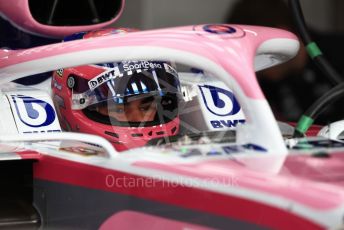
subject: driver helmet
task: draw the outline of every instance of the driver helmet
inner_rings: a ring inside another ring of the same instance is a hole
[[[163,61],[151,60],[131,60],[111,63],[105,63],[54,70],[52,84],[53,100],[63,129],[68,130],[99,135],[110,141],[118,151],[144,146],[151,140],[157,138],[170,137],[178,134],[180,122],[178,108],[179,103],[182,99],[180,84],[177,71],[171,63]],[[91,38],[90,34],[103,35],[113,34],[113,30],[108,31],[84,33],[83,38]]]

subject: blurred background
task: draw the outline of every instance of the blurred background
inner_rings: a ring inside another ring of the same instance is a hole
[[[141,29],[149,29],[183,25],[207,23],[220,23],[225,22],[235,5],[239,0],[212,0],[210,1],[200,0],[126,0],[126,6],[122,16],[115,24],[115,26],[134,27]],[[344,0],[300,0],[306,18],[307,24],[314,29],[323,32],[344,32]],[[253,4],[258,5],[261,1],[255,0]]]

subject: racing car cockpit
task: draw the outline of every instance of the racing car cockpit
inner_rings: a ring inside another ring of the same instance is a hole
[[[343,142],[320,139],[292,139],[284,140],[294,132],[294,128],[277,122],[258,84],[255,72],[289,60],[297,53],[300,43],[294,34],[284,30],[248,25],[204,24],[144,31],[136,31],[125,29],[110,29],[82,32],[65,38],[64,42],[21,50],[0,49],[0,142],[2,146],[0,160],[6,167],[1,168],[2,200],[23,200],[32,211],[22,217],[23,212],[16,213],[19,222],[6,224],[15,227],[24,223],[40,228],[70,228],[111,229],[123,226],[132,229],[132,223],[151,229],[151,223],[183,229],[201,226],[223,229],[232,227],[303,228],[335,228],[343,226],[344,194],[342,177],[338,176],[338,169],[343,168]],[[3,12],[14,14],[9,19],[14,23],[28,19],[25,29],[34,33],[46,30],[46,36],[59,36],[85,28],[80,24],[65,29],[59,26],[61,22],[51,11],[50,19],[38,22],[26,14],[18,15],[10,5],[1,5]],[[110,24],[122,10],[124,0],[117,2],[116,9],[103,18],[88,17],[94,24],[86,28],[99,28]],[[31,87],[14,83],[17,79],[47,72],[53,76],[46,81]],[[16,0],[28,13],[29,0]],[[14,206],[11,202],[0,209],[5,213]],[[328,144],[333,146],[323,154],[316,154]],[[0,225],[8,219],[0,215]],[[102,5],[92,5],[93,11]],[[132,188],[127,181],[134,182]],[[55,21],[56,25],[46,25]]]
[[[146,145],[154,145],[173,142],[180,146],[180,140],[196,143],[233,142],[251,146],[258,146],[269,151],[276,148],[285,153],[286,148],[277,125],[270,109],[256,81],[254,72],[284,61],[293,56],[298,48],[298,42],[293,34],[273,28],[271,35],[263,31],[267,28],[242,27],[234,25],[215,25],[209,24],[151,31],[139,31],[128,33],[128,29],[102,30],[78,34],[68,38],[62,43],[20,51],[10,51],[3,56],[14,55],[17,63],[14,66],[33,58],[38,62],[48,59],[34,69],[30,66],[6,72],[6,64],[10,69],[13,64],[4,59],[2,82],[50,70],[55,70],[51,83],[53,93],[52,97],[62,128],[66,130],[95,134],[109,140],[119,151]],[[45,113],[42,117],[43,122],[34,125],[42,129],[38,132],[46,132],[57,129],[48,126],[52,124]],[[35,115],[25,110],[29,118],[27,124],[33,122]],[[17,120],[21,121],[24,116],[19,111]],[[7,93],[9,98],[14,97],[12,91]],[[16,97],[14,104],[24,99]],[[199,42],[191,42],[192,38]],[[19,132],[28,132],[26,129]]]
[[[189,139],[197,142],[226,142],[235,140],[235,129],[237,125],[243,124],[245,120],[241,107],[233,92],[223,83],[203,70],[169,61],[144,60],[138,61],[129,60],[65,68],[54,71],[52,79],[52,96],[63,130],[94,134],[109,140],[118,151],[122,151],[147,145],[159,145]],[[86,39],[117,34],[124,34],[135,30],[123,29],[105,29],[72,35],[65,38],[64,42],[82,38]],[[218,131],[227,129],[232,130],[227,132]]]

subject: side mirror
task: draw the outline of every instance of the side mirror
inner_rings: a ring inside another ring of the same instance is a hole
[[[71,1],[67,0],[0,0],[0,14],[16,26],[21,29],[31,33],[49,37],[61,38],[67,35],[82,31],[87,31],[101,28],[113,23],[119,18],[124,8],[125,0],[75,0]]]

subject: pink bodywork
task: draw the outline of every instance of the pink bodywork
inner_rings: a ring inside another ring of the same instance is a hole
[[[343,187],[343,176],[340,171],[344,166],[344,154],[334,154],[331,158],[326,159],[303,155],[294,155],[287,157],[284,165],[281,171],[278,175],[274,175],[257,172],[246,168],[234,161],[228,160],[218,160],[199,162],[192,164],[166,164],[147,162],[138,162],[134,164],[141,167],[160,170],[201,179],[207,181],[215,181],[232,186],[238,186],[256,191],[261,191],[272,194],[292,200],[300,204],[319,210],[327,210],[334,209],[340,206],[344,203],[344,191],[336,186]]]
[[[7,67],[17,64],[59,55],[96,49],[115,47],[133,47],[134,51],[136,46],[150,46],[168,48],[183,51],[205,57],[220,65],[225,69],[232,74],[235,79],[240,85],[247,96],[254,99],[265,99],[256,80],[254,70],[253,72],[254,59],[257,48],[265,41],[278,38],[294,40],[297,41],[297,37],[293,34],[283,30],[269,28],[250,26],[233,26],[237,31],[238,34],[222,34],[224,35],[213,34],[199,29],[199,26],[188,26],[171,29],[164,29],[141,32],[130,33],[123,36],[119,36],[114,39],[112,36],[100,37],[92,39],[80,40],[45,46],[20,51],[0,52],[0,67],[4,72]],[[71,60],[75,65],[79,65],[77,60]],[[87,64],[80,61],[79,64]]]
[[[185,207],[249,221],[272,228],[289,229],[296,226],[314,229],[323,228],[315,223],[298,216],[295,212],[277,208],[269,205],[269,200],[280,199],[287,201],[296,206],[300,205],[313,211],[325,215],[343,207],[344,193],[342,189],[342,181],[339,170],[344,167],[343,154],[337,153],[328,159],[316,158],[304,155],[294,155],[288,156],[282,169],[279,174],[269,174],[252,171],[232,160],[207,160],[191,163],[160,163],[145,161],[138,161],[132,166],[152,171],[151,176],[167,173],[178,175],[180,179],[187,178],[193,178],[194,184],[184,185],[172,184],[168,186],[159,179],[154,183],[154,187],[116,187],[108,186],[104,181],[110,174],[115,178],[132,178],[140,180],[148,177],[129,174],[120,171],[57,158],[42,154],[35,157],[40,163],[35,166],[35,178],[40,179],[111,192],[127,194],[143,198]],[[236,195],[224,194],[221,190],[215,191],[198,188],[197,179],[209,185],[213,184],[226,187],[229,191],[239,189],[244,193],[248,192],[253,193],[246,198]],[[112,216],[103,226],[113,226],[119,222],[116,216]],[[33,158],[32,152],[18,152],[22,158]],[[254,197],[259,194],[265,194],[266,196],[263,201],[255,202]],[[165,220],[156,220],[157,224]],[[130,218],[137,219],[132,216]]]
[[[51,57],[58,57],[62,56],[68,60],[68,53],[84,52],[98,49],[116,47],[131,47],[134,51],[137,47],[148,46],[159,48],[168,48],[204,57],[218,64],[231,74],[241,87],[246,97],[259,100],[266,100],[256,80],[253,69],[255,53],[263,42],[278,38],[282,39],[297,40],[296,36],[283,30],[261,27],[232,25],[238,32],[233,34],[214,34],[204,31],[202,26],[190,26],[168,29],[132,33],[114,38],[112,36],[69,42],[34,48],[22,51],[3,51],[0,55],[0,72],[7,80],[13,80],[11,74],[16,72],[10,68],[18,64],[29,64],[33,61]],[[230,158],[225,160],[204,160],[191,163],[160,163],[148,161],[136,161],[132,166],[134,167],[204,180],[212,180],[223,181],[227,178],[236,178],[232,182],[241,188],[253,192],[262,193],[287,200],[318,212],[324,212],[342,208],[344,203],[344,193],[340,179],[343,162],[342,153],[336,153],[328,159],[315,158],[310,155],[287,155],[280,174],[270,174],[253,171],[246,168]],[[110,190],[99,183],[103,178],[101,174],[115,172],[115,170],[95,167],[81,163],[76,167],[74,162],[63,161],[59,164],[54,165],[58,160],[43,156],[41,163],[37,166],[35,174],[36,178],[77,185],[100,190]],[[142,191],[119,191],[146,198],[186,206],[193,208],[204,209],[208,208],[181,196],[171,197],[164,194],[148,193],[142,193]],[[232,215],[235,211],[214,205],[210,209],[222,215]],[[252,218],[256,218],[255,213],[251,214],[243,212],[239,218],[252,220]],[[220,204],[224,195],[219,192],[214,196]],[[72,60],[74,65],[89,64],[82,60]],[[179,193],[192,188],[178,188]],[[273,227],[279,226],[279,219],[277,225],[267,225]],[[19,154],[25,159],[25,153]],[[323,169],[316,171],[317,167]],[[265,220],[268,224],[271,220]],[[231,198],[236,199],[233,195]]]

